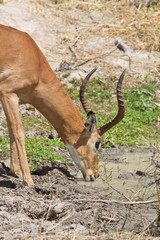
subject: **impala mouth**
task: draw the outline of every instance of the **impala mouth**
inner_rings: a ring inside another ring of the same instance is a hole
[[[95,177],[92,175],[87,175],[85,178],[86,183],[87,182],[91,182],[95,181]]]
[[[95,181],[99,174],[93,174],[93,171],[91,169],[87,169],[87,172],[85,177],[84,178],[86,182],[91,182]]]
[[[76,149],[71,145],[70,144],[66,144],[67,147],[70,154],[70,155],[74,161],[80,171],[81,171],[85,181],[87,182],[91,182],[95,181],[95,179],[100,175],[96,172],[97,173],[93,173],[93,170],[89,168],[87,170],[84,164],[80,158],[78,154]]]

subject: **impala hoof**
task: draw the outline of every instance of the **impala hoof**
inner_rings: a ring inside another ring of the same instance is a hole
[[[26,176],[23,180],[24,185],[25,185],[32,188],[36,185],[34,183],[32,179],[33,178],[26,178]]]

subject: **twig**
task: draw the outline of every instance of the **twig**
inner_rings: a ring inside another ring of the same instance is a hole
[[[74,49],[72,49],[74,48],[70,46],[68,47],[71,52],[75,58],[78,58],[78,56]]]
[[[86,60],[86,61],[83,62],[75,66],[76,67],[82,66],[83,65],[89,62],[90,61],[94,60],[98,58],[102,58],[103,57],[108,56],[114,52],[115,52],[117,48],[122,51],[124,52],[125,56],[127,56],[129,59],[129,69],[131,69],[131,60],[130,55],[132,50],[126,45],[120,41],[123,41],[119,38],[117,38],[114,42],[114,43],[116,47],[112,50],[109,52],[101,54]]]
[[[132,51],[129,47],[130,46],[128,46],[125,44],[123,42],[121,38],[116,38],[114,42],[117,48],[124,53],[124,55],[128,57],[129,63],[129,68],[131,71],[131,60],[130,55]]]
[[[58,226],[68,219],[72,216],[73,216],[75,212],[73,210],[72,213],[68,215],[56,224],[42,234],[45,234],[51,231]]]
[[[116,46],[120,51],[124,52],[125,55],[130,56],[131,52],[131,49],[129,48],[130,47],[123,43],[123,42],[121,38],[116,38],[114,42]]]
[[[51,200],[48,207],[47,214],[44,214],[47,216],[44,216],[46,221],[47,220],[48,220],[49,215],[53,206],[53,200]]]
[[[144,187],[145,186],[141,187],[136,193],[135,192],[131,199],[131,202],[139,193],[140,192],[141,192]]]
[[[116,51],[117,47],[114,48],[114,49],[109,52],[108,52],[101,54],[98,55],[89,59],[88,59],[85,61],[75,66],[76,67],[82,66],[83,65],[89,62],[90,61],[94,60],[98,58],[102,58],[103,57],[108,56],[112,53]]]
[[[94,6],[98,8],[102,7],[101,6],[100,4],[91,2],[92,3],[88,2],[76,1],[76,4],[89,5]]]
[[[70,201],[75,202],[92,202],[96,203],[95,202],[99,203],[110,204],[115,203],[123,205],[133,205],[144,204],[157,203],[158,201],[159,200],[154,200],[138,201],[130,201],[126,202],[120,201],[114,199],[110,200],[105,200],[97,199],[93,200],[95,199],[74,199]]]
[[[118,190],[116,189],[108,183],[108,186],[119,194],[123,197],[128,201],[131,202],[131,200],[126,196]]]
[[[123,231],[125,225],[127,221],[128,213],[128,209],[126,208],[125,218],[121,227],[120,231]]]
[[[156,223],[157,219],[156,217],[155,219],[152,220],[154,221],[152,221],[144,228],[142,234],[141,232],[141,236],[144,232],[145,234],[145,231],[149,229],[149,228],[153,226],[154,223]]]
[[[92,59],[89,59],[75,66],[75,67],[79,67],[89,62],[90,61],[91,61],[95,58],[90,58]]]

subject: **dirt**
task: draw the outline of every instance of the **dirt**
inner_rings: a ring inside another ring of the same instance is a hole
[[[86,184],[77,174],[77,171],[72,163],[65,164],[44,162],[32,175],[35,184],[35,188],[29,188],[23,185],[21,181],[10,174],[9,170],[4,161],[0,168],[0,191],[1,195],[0,206],[0,239],[93,239],[136,239],[138,235],[141,239],[158,239],[159,231],[159,227],[157,221],[157,215],[158,205],[156,192],[154,192],[153,178],[141,171],[127,171],[122,175],[119,171],[119,181],[125,180],[127,182],[132,180],[132,192],[130,188],[130,181],[127,188],[123,183],[125,189],[130,189],[132,199],[128,197],[128,193],[116,185],[116,188],[112,181],[108,181],[108,174],[112,172],[109,168],[106,174],[103,172],[97,181],[102,185],[91,183]],[[113,153],[112,158],[108,162],[114,164],[114,167],[121,163],[122,158],[118,159]],[[152,183],[151,187],[146,187],[146,182]],[[141,185],[138,186],[138,191],[135,187],[141,180]],[[125,153],[126,149],[120,151]],[[107,150],[106,154],[110,154]]]
[[[44,163],[37,171],[32,174],[35,184],[35,188],[31,189],[22,185],[21,180],[11,176],[2,152],[0,150],[0,158],[4,160],[0,167],[0,239],[31,239],[35,240],[44,239],[89,239],[103,240],[110,239],[160,239],[158,235],[160,231],[157,221],[157,197],[156,192],[151,192],[152,186],[149,188],[150,194],[146,196],[138,194],[147,187],[145,183],[155,185],[155,179],[150,175],[142,171],[137,172],[128,170],[117,175],[118,170],[114,176],[122,183],[121,189],[118,188],[118,183],[116,182],[117,189],[112,182],[111,174],[113,166],[118,169],[122,164],[123,157],[118,159],[112,148],[111,151],[103,150],[100,154],[104,159],[107,158],[110,165],[106,167],[103,163],[103,173],[100,177],[97,186],[95,183],[85,184],[76,174],[77,171],[73,164]],[[71,1],[71,3],[56,5],[51,5],[50,1],[14,1],[9,0],[0,5],[0,17],[1,23],[15,27],[27,32],[34,38],[45,54],[50,64],[56,71],[59,76],[64,76],[65,73],[69,71],[70,75],[62,80],[68,84],[74,77],[79,78],[83,77],[92,67],[99,66],[97,74],[101,76],[112,74],[119,75],[120,71],[128,66],[128,57],[124,56],[114,45],[114,41],[117,36],[108,37],[105,31],[113,25],[119,25],[119,20],[114,15],[111,9],[97,10],[98,3],[91,4],[80,1]],[[132,85],[141,81],[144,76],[152,75],[155,80],[159,78],[159,53],[135,49],[131,42],[125,43],[130,46],[132,50],[131,58],[132,62],[130,71],[128,75],[128,80],[125,84]],[[124,191],[126,182],[134,178],[134,185],[130,186],[130,192],[133,186],[132,194],[128,196]],[[2,137],[5,131],[3,126],[0,121],[0,133]],[[141,178],[141,187],[135,190],[134,186],[138,183]],[[3,112],[0,112],[0,120],[5,119]],[[126,149],[123,149],[123,154],[126,154]],[[23,114],[23,107],[20,112]],[[125,170],[125,162],[123,162]]]
[[[32,0],[26,0],[25,2],[21,0],[7,0],[2,4],[0,6],[0,14],[1,24],[9,25],[29,33],[34,39],[43,51],[53,69],[54,69],[59,77],[67,84],[75,78],[80,79],[85,76],[93,67],[98,67],[97,75],[103,78],[110,76],[116,76],[120,74],[124,68],[128,68],[129,72],[124,85],[128,86],[132,86],[137,83],[144,81],[148,76],[155,81],[159,81],[159,63],[160,53],[155,51],[146,51],[143,47],[143,42],[140,42],[137,35],[137,42],[132,37],[133,33],[132,24],[131,26],[130,38],[128,38],[128,33],[123,37],[115,30],[121,29],[123,33],[123,15],[114,14],[114,5],[111,4],[104,7],[105,5],[98,3],[93,0],[87,2],[70,0],[62,4],[51,4],[52,1],[46,0],[48,1],[40,0],[36,1]],[[131,60],[130,67],[128,55],[119,50],[115,45],[115,39],[120,39],[128,48],[129,55]],[[113,31],[112,37],[109,32]],[[142,20],[146,17],[142,16]],[[138,25],[138,22],[134,23]]]

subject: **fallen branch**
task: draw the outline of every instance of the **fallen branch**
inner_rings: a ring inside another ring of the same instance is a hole
[[[88,202],[101,203],[108,204],[115,203],[123,205],[131,205],[146,204],[156,203],[160,202],[158,200],[154,200],[140,201],[129,201],[125,202],[112,199],[113,200],[109,200],[93,199],[74,199],[69,201],[76,202]]]
[[[98,55],[94,57],[90,58],[79,64],[74,67],[77,67],[81,66],[93,60],[104,57],[108,56],[112,53],[116,51],[117,47],[114,48],[114,49],[109,52],[108,52],[101,54]]]
[[[78,59],[78,55],[77,54],[73,48],[73,47],[70,46],[68,47],[70,51],[76,59],[77,57]]]
[[[124,55],[128,57],[129,61],[129,69],[131,69],[131,60],[130,56],[132,51],[130,47],[123,43],[122,39],[120,38],[116,38],[114,42],[117,48],[124,53]]]
[[[42,233],[45,234],[51,231],[55,228],[57,227],[65,221],[74,215],[75,211],[73,209],[72,213],[69,214],[64,218],[56,224],[51,227],[51,228],[44,232]]]

